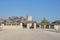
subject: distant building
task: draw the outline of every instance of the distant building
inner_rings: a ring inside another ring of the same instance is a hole
[[[59,20],[52,22],[52,25],[54,25],[54,29],[56,30],[60,30],[60,20]]]
[[[27,21],[32,21],[32,16],[27,16]]]
[[[33,20],[32,17],[33,16],[27,16],[26,18],[22,17],[18,17],[14,16],[13,17],[9,17],[8,19],[1,20],[0,18],[0,27],[3,27],[5,29],[14,28],[18,28],[25,29],[23,28],[30,29],[53,29],[60,30],[60,20],[55,21],[50,24],[47,20],[44,19],[41,23],[39,23]]]

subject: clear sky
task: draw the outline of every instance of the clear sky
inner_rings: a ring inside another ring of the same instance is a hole
[[[41,21],[43,17],[44,17],[50,21],[51,21],[51,22],[55,20],[59,20],[60,18],[60,0],[0,0],[0,18],[6,18],[10,16],[22,16],[27,17],[25,16],[29,15],[33,16],[33,20]]]

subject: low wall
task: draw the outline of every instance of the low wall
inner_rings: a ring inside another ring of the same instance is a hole
[[[16,26],[18,25],[10,26],[12,25],[3,25],[5,26],[0,26],[1,29],[16,29],[14,28],[18,29],[16,28],[22,29],[20,25]]]
[[[21,25],[0,25],[0,29],[23,29],[22,23]],[[35,24],[33,29],[43,29],[39,27],[39,28],[36,28],[36,24]],[[26,29],[30,29],[29,25],[28,24]],[[58,30],[57,26],[55,26],[55,29]],[[49,29],[51,29],[50,27]],[[48,29],[46,28],[46,29]],[[44,29],[44,28],[43,28]]]

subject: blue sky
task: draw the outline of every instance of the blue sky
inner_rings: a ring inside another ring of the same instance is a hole
[[[33,16],[33,20],[41,21],[44,17],[50,21],[51,21],[51,22],[55,20],[59,20],[60,18],[60,0],[0,0],[0,18],[6,18],[10,16],[22,16],[27,17],[25,16],[29,15]]]

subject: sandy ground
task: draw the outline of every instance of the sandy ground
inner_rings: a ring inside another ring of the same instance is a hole
[[[25,29],[8,29],[10,30],[6,30],[0,31],[0,40],[60,40],[60,33],[48,31],[40,30],[29,29],[31,30]]]

